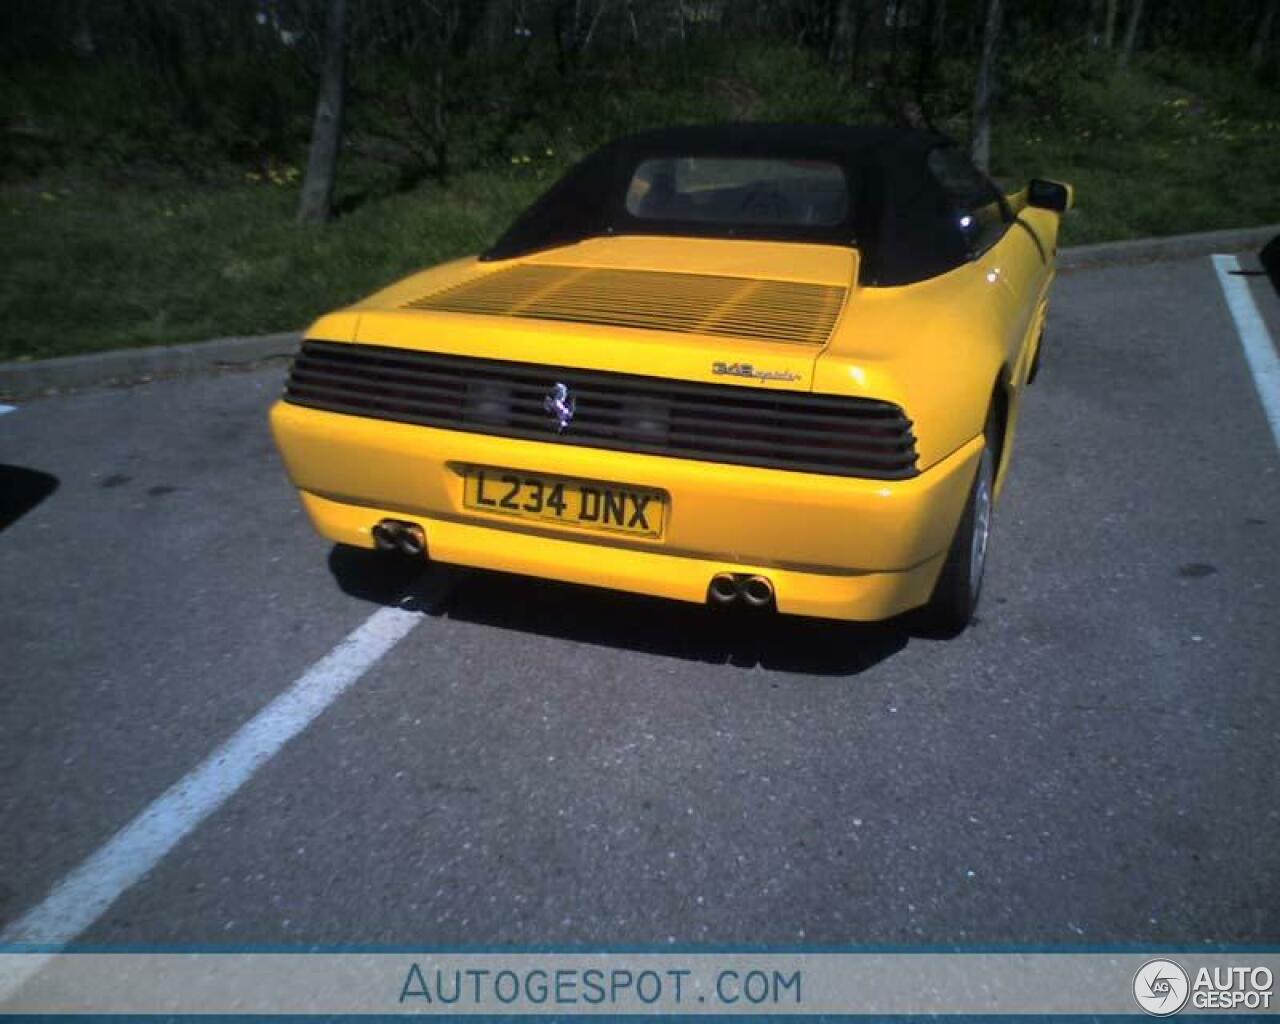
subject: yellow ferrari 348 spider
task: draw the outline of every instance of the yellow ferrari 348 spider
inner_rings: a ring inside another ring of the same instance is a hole
[[[336,543],[401,550],[420,557],[690,601],[770,607],[786,614],[873,621],[925,605],[942,629],[963,629],[979,598],[994,506],[1006,473],[1024,387],[1035,374],[1067,185],[1037,180],[1015,195],[1004,196],[949,140],[929,133],[869,128],[726,125],[662,130],[618,140],[583,160],[526,211],[488,251],[416,274],[311,326],[271,420],[287,469],[317,530]]]

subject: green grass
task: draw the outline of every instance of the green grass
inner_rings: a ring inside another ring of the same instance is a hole
[[[1274,92],[1225,76],[1209,82],[1197,70],[1162,60],[1153,60],[1129,73],[1087,68],[1073,79],[1052,114],[1036,114],[1033,105],[1012,101],[1009,116],[995,131],[993,165],[1003,181],[1020,181],[1033,175],[1069,181],[1076,187],[1077,207],[1064,220],[1064,243],[1070,245],[1280,222],[1280,180],[1275,161],[1280,148],[1280,107]]]
[[[157,191],[103,186],[92,180],[68,176],[0,190],[0,212],[10,253],[0,287],[0,358],[36,358],[121,347],[172,343],[224,335],[260,333],[297,328],[320,313],[358,298],[410,271],[485,247],[545,183],[530,174],[473,173],[459,178],[448,189],[432,186],[370,202],[323,228],[300,229],[292,222],[297,200],[297,185],[250,184],[218,187],[176,186]]]
[[[791,50],[751,51],[662,89],[650,82],[628,93],[625,79],[594,90],[574,123],[566,97],[549,100],[540,120],[475,146],[474,169],[400,193],[386,185],[386,172],[357,157],[343,163],[341,195],[368,190],[371,197],[325,228],[303,230],[293,223],[298,187],[296,169],[277,161],[266,174],[225,169],[197,184],[188,171],[153,166],[132,152],[124,163],[105,167],[82,155],[0,185],[0,235],[7,253],[0,281],[0,359],[22,359],[294,328],[414,270],[483,248],[578,153],[610,135],[647,124],[733,117],[865,121],[872,115],[866,98],[849,92],[812,59]],[[1097,60],[1050,54],[1007,69],[1004,106],[995,123],[994,172],[1010,186],[1036,174],[1073,182],[1078,206],[1064,221],[1065,245],[1280,221],[1280,177],[1274,169],[1280,138],[1275,92],[1230,75],[1164,58],[1124,74]],[[956,113],[941,124],[961,139],[966,131],[963,104],[967,70],[950,68],[942,93]]]

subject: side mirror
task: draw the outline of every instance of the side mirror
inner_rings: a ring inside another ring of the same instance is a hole
[[[1061,213],[1073,206],[1073,190],[1070,185],[1046,179],[1031,179],[1027,192],[1027,204],[1032,207],[1051,210]]]

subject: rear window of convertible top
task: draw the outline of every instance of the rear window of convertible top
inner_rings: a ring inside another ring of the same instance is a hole
[[[830,161],[765,158],[671,156],[646,159],[637,166],[626,193],[627,213],[641,220],[706,223],[723,225],[834,226],[845,222],[849,212],[849,189],[844,170]]]

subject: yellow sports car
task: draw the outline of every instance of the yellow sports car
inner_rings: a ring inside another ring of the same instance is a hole
[[[948,139],[928,133],[874,128],[725,125],[660,130],[615,141],[576,165],[483,254],[422,271],[311,326],[270,420],[288,471],[319,533],[342,544],[398,550],[420,557],[702,603],[735,604],[842,620],[875,620],[926,605],[939,629],[963,629],[978,602],[994,505],[1006,472],[1024,387],[1035,374],[1067,185],[1038,180],[1006,197]]]

